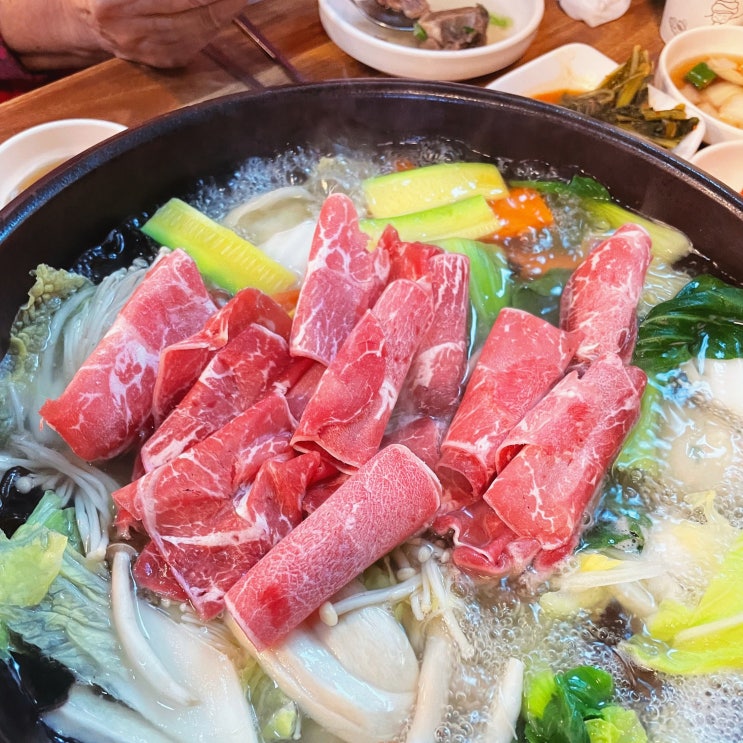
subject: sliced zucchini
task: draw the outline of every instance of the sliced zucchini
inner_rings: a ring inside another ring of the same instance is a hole
[[[249,286],[259,289],[268,294],[283,291],[297,284],[297,275],[267,256],[258,248],[180,199],[173,198],[161,207],[142,227],[142,231],[164,246],[171,248],[182,248],[193,258],[203,276],[216,285],[232,293]]]
[[[444,163],[391,173],[366,179],[362,184],[369,215],[374,218],[390,217],[430,209],[478,195],[493,201],[506,196],[508,192],[504,179],[496,166],[488,163],[457,162]]]
[[[479,195],[456,202],[421,211],[388,218],[368,218],[359,220],[360,229],[370,237],[371,243],[375,245],[388,223],[395,227],[401,240],[429,242],[454,237],[473,239],[480,239],[492,234],[498,230],[500,223],[484,197]]]

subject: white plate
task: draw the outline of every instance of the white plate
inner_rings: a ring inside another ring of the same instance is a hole
[[[319,10],[321,22],[330,39],[346,53],[370,67],[394,76],[419,79],[452,81],[465,80],[490,74],[509,65],[522,56],[535,37],[544,12],[544,0],[519,0],[515,3],[504,0],[482,0],[482,4],[493,14],[511,17],[514,23],[506,38],[475,48],[460,50],[430,50],[418,48],[410,32],[398,32],[382,28],[372,22],[349,0],[319,0]],[[436,9],[468,4],[449,0],[431,0],[431,8]]]
[[[529,97],[557,90],[587,91],[596,88],[606,75],[615,69],[619,64],[590,45],[578,43],[571,43],[557,48],[523,65],[491,82],[487,87],[496,90]],[[672,152],[687,160],[698,150],[705,133],[704,121],[700,121],[696,128],[683,139]],[[657,109],[673,108],[678,102],[653,85],[648,86],[650,104]]]

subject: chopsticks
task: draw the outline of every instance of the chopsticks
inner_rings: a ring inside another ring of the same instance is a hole
[[[233,20],[234,25],[252,41],[272,62],[281,66],[290,80],[296,83],[302,83],[306,81],[299,71],[293,65],[262,33],[250,20],[244,12],[237,15]]]
[[[260,81],[248,72],[229,55],[224,53],[216,44],[211,43],[202,48],[202,53],[208,57],[216,64],[249,88],[255,88],[259,89],[265,87]]]

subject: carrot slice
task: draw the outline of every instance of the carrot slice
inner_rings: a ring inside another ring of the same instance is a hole
[[[492,210],[501,222],[501,226],[495,235],[502,238],[518,236],[530,229],[539,229],[550,225],[554,222],[554,218],[549,207],[540,193],[534,189],[524,187],[520,188],[513,188],[506,197],[489,202]]]

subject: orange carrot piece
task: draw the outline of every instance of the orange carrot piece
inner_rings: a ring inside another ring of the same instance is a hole
[[[271,298],[285,310],[289,313],[291,313],[295,310],[299,294],[299,289],[291,289],[271,295]]]
[[[502,224],[495,236],[499,238],[514,237],[523,233],[530,229],[539,229],[552,224],[554,220],[551,210],[540,193],[534,189],[526,188],[512,188],[507,197],[490,202],[491,208]]]

